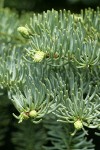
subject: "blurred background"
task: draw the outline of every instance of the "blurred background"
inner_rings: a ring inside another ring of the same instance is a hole
[[[83,9],[89,7],[96,9],[97,6],[100,6],[100,0],[0,0],[0,7],[9,7],[9,8],[18,10],[20,12],[24,10],[27,11],[41,12],[49,9],[49,10],[53,8],[57,10],[61,9],[65,9],[70,10],[73,12],[80,12],[80,9]]]

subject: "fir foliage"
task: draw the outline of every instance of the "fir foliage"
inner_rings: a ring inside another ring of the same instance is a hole
[[[15,150],[40,150],[38,149],[44,150],[43,147],[43,143],[44,145],[46,140],[47,136],[46,138],[46,132],[44,127],[43,129],[43,124],[34,125],[32,122],[27,121],[26,123],[26,121],[24,122],[19,126],[17,124],[15,125],[16,131],[12,133],[12,143],[14,144],[15,148]]]
[[[80,132],[73,136],[70,134],[72,133],[74,129],[73,126],[72,126],[68,124],[63,124],[59,123],[54,120],[52,121],[54,122],[48,122],[46,119],[45,126],[48,130],[48,134],[47,141],[49,141],[49,144],[51,141],[52,145],[52,146],[45,147],[45,150],[67,150],[65,149],[72,150],[78,150],[83,149],[81,150],[86,150],[91,149],[89,150],[94,150],[94,145],[92,144],[92,140],[88,141],[87,142],[87,138],[86,138],[84,133],[82,132]]]
[[[11,101],[14,105],[18,112],[16,116],[16,112],[13,114],[20,124],[17,125],[18,130],[12,133],[12,142],[15,146],[15,149],[24,150],[22,149],[32,150],[30,149],[39,150],[42,148],[48,150],[63,150],[68,149],[75,150],[81,149],[85,150],[87,149],[94,150],[94,145],[85,138],[89,128],[93,128],[100,129],[100,53],[100,10],[98,7],[96,11],[89,9],[84,11],[86,12],[81,11],[81,14],[73,14],[69,11],[64,10],[59,12],[54,10],[45,12],[41,14],[33,14],[33,16],[30,20],[18,19],[16,13],[11,14],[8,10],[1,10],[0,17],[2,21],[0,24],[1,28],[0,35],[1,33],[0,44],[0,84],[1,92],[7,90],[8,96]],[[6,127],[0,134],[1,145],[3,145],[4,137],[6,133]],[[6,113],[2,113],[1,120],[4,116],[4,126],[7,126],[10,119],[6,118]],[[48,118],[47,122],[44,120]],[[49,140],[51,144],[49,147]],[[43,124],[42,129],[40,126]],[[2,104],[2,98],[0,101]],[[3,111],[3,107],[0,111]],[[87,129],[84,129],[86,125]],[[25,15],[26,19],[27,15]],[[1,122],[0,125],[2,127]]]

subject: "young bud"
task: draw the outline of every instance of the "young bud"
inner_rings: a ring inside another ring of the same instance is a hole
[[[30,30],[25,27],[18,27],[17,30],[24,38],[29,38],[30,32]]]
[[[75,129],[79,130],[82,129],[83,125],[81,121],[79,120],[77,120],[74,124]]]
[[[83,23],[83,18],[80,16],[75,15],[74,18],[75,22],[79,22],[79,21]]]
[[[44,59],[45,55],[45,53],[41,51],[37,51],[34,55],[33,59],[34,59],[35,62],[40,62]]]
[[[29,116],[33,118],[37,116],[37,112],[34,110],[33,110],[29,112]]]

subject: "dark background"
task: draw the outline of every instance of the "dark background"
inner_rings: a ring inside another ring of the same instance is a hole
[[[5,7],[9,7],[13,9],[17,9],[19,11],[25,10],[28,11],[41,12],[49,9],[49,10],[53,8],[57,10],[61,9],[65,9],[70,10],[74,12],[79,12],[81,8],[82,9],[87,8],[87,7],[91,7],[95,9],[98,6],[100,6],[100,0],[4,0],[3,6]]]

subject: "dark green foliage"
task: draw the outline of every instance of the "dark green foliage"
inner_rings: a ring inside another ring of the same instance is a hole
[[[35,8],[36,4],[41,2],[43,0],[25,0],[20,3],[20,0],[13,0],[15,1],[9,0],[5,0],[4,2],[4,6],[7,7],[14,8],[20,10],[31,10]]]
[[[85,0],[68,0],[71,4],[72,3],[82,2],[82,4],[88,5],[99,4],[99,0],[87,0],[89,1]],[[66,1],[67,1],[67,0],[66,0]]]
[[[7,94],[4,94],[5,91],[0,90],[0,94],[1,92],[0,97],[0,147],[6,144],[5,140],[6,142],[7,133],[9,130],[9,126],[11,119],[11,114],[9,112],[9,107],[10,103],[6,95]]]
[[[15,148],[15,150],[41,150],[39,149],[43,150],[43,143],[44,145],[46,140],[47,136],[46,138],[46,133],[45,129],[41,123],[37,125],[33,125],[32,123],[28,121],[29,122],[24,122],[18,126],[16,123],[15,129],[16,127],[16,131],[12,133],[12,143],[14,144]]]
[[[25,0],[20,3],[20,0],[1,0],[0,3],[1,1],[1,6],[13,8],[11,9],[17,9],[19,11],[27,10],[30,11],[28,10],[39,11],[37,12],[41,11],[49,9],[49,10],[53,8],[58,9],[63,9],[61,8],[69,9],[73,11],[74,10],[78,11],[82,8],[89,6],[91,6],[95,8],[96,6],[100,5],[100,1],[98,0],[87,0],[89,1],[85,0],[61,0],[63,1],[59,0],[54,0],[56,1],[50,0],[51,1],[45,0]]]

